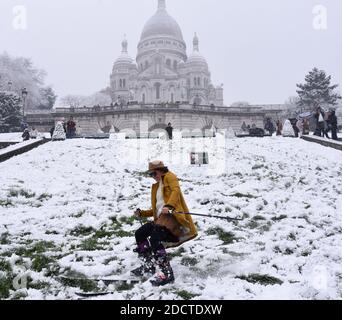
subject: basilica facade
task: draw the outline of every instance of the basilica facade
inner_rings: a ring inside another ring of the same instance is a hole
[[[65,121],[72,116],[77,124],[78,135],[91,137],[114,132],[133,132],[142,137],[156,130],[164,130],[168,123],[172,123],[173,128],[187,135],[202,133],[213,128],[230,132],[239,132],[243,123],[263,128],[266,117],[281,119],[284,105],[225,107],[223,99],[223,86],[214,86],[211,81],[211,76],[207,61],[200,52],[199,39],[196,33],[193,40],[192,54],[187,55],[187,49],[181,29],[176,21],[166,12],[166,0],[159,0],[157,12],[147,22],[142,32],[138,48],[137,56],[135,60],[128,54],[128,43],[126,39],[122,42],[122,53],[114,64],[110,79],[110,87],[105,91],[111,94],[112,105],[77,108],[56,108],[50,114],[38,113],[27,114],[27,122],[41,131],[48,131],[57,121]]]
[[[119,58],[115,61],[110,79],[110,92],[113,101],[119,104],[135,103],[140,104],[185,103],[193,105],[208,105],[223,106],[223,85],[215,87],[211,81],[211,76],[207,61],[199,51],[199,37],[195,34],[193,41],[193,51],[188,57],[186,44],[184,41],[182,31],[178,23],[168,13],[166,9],[166,0],[158,0],[158,7],[157,11],[144,26],[138,46],[138,52],[135,62],[128,52],[128,43],[126,39],[122,42],[122,52]]]

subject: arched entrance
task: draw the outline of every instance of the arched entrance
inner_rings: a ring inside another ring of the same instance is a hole
[[[167,135],[166,129],[167,125],[163,123],[159,123],[154,125],[149,128],[149,137],[152,138],[160,138],[162,136],[164,139]]]
[[[193,100],[193,104],[197,106],[201,105],[202,103],[202,99],[198,96],[196,96]]]
[[[113,133],[113,129],[115,132],[116,133],[118,133],[120,130],[116,127],[110,124],[105,125],[107,126],[101,127],[102,132],[107,133],[105,134],[112,133]]]
[[[146,85],[142,85],[140,90],[141,96],[140,96],[142,104],[146,104],[148,101],[148,94],[147,94],[149,89],[148,88]]]
[[[216,135],[217,128],[213,125],[206,125],[206,126],[202,128],[203,136],[204,137],[215,137]]]

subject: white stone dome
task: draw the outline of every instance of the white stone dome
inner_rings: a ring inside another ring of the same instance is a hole
[[[128,51],[128,43],[126,39],[124,39],[122,43],[122,52],[121,54],[115,62],[114,64],[114,68],[120,65],[132,65],[134,61],[132,57],[129,56]]]
[[[132,64],[134,60],[127,54],[122,54],[122,56],[121,54],[117,60],[116,60],[114,64],[116,65],[121,64]]]
[[[167,13],[166,8],[165,0],[159,0],[158,9],[155,15],[151,17],[145,25],[142,32],[141,37],[141,41],[150,38],[162,36],[167,36],[175,39],[179,41],[184,42],[182,32],[180,27],[176,20]]]
[[[199,65],[203,66],[208,67],[208,64],[205,58],[198,52],[193,52],[189,57],[187,61],[187,65]]]
[[[129,64],[129,65],[133,64],[133,60],[134,61],[128,54],[123,54],[115,61],[114,65],[116,65]]]
[[[189,57],[186,63],[188,67],[189,66],[199,66],[204,67],[208,69],[208,65],[207,61],[203,55],[199,52],[199,40],[196,34],[195,35],[193,42],[193,46],[194,46],[193,52]]]

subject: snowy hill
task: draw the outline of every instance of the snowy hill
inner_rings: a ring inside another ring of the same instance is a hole
[[[234,217],[244,217],[244,221],[231,223],[215,219],[195,218],[199,231],[199,237],[180,248],[169,250],[176,278],[175,284],[155,289],[148,283],[116,287],[116,294],[104,297],[110,299],[334,299],[342,299],[342,161],[341,152],[297,139],[272,137],[261,139],[238,139],[226,140],[226,146],[215,142],[215,156],[210,152],[209,159],[213,164],[210,168],[190,166],[188,159],[189,152],[194,148],[194,141],[185,139],[171,143],[159,140],[102,140],[82,140],[48,143],[30,152],[0,164],[1,176],[0,207],[0,298],[53,299],[76,299],[75,291],[96,289],[94,283],[83,281],[70,288],[56,278],[62,274],[91,277],[126,274],[140,263],[134,253],[134,231],[141,225],[131,217],[133,210],[139,207],[145,209],[150,208],[150,186],[153,181],[140,173],[146,170],[148,158],[164,160],[180,179],[187,203],[193,212]],[[12,281],[18,277],[27,282],[28,289],[13,290]],[[196,140],[197,148],[211,148],[213,140]]]

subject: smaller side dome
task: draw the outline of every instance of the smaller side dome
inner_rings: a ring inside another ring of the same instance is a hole
[[[122,52],[118,59],[116,60],[114,64],[114,68],[120,65],[132,65],[134,60],[133,59],[133,58],[129,56],[128,51],[128,43],[125,37],[124,40],[122,42]]]
[[[208,68],[208,64],[205,58],[201,54],[199,51],[199,39],[196,33],[195,34],[193,41],[193,52],[189,57],[186,64],[188,65],[186,66],[200,66]]]

